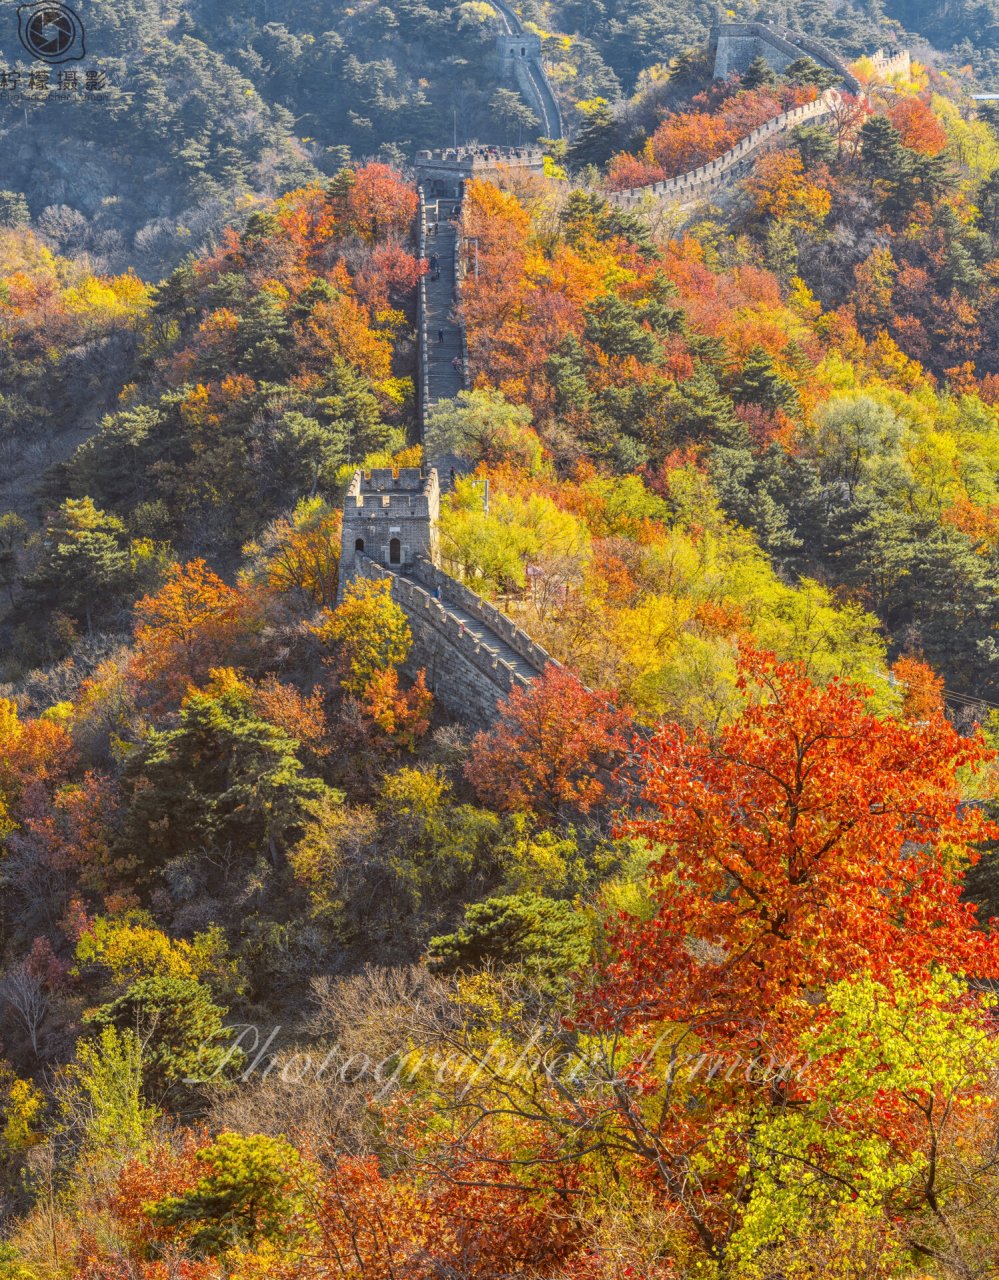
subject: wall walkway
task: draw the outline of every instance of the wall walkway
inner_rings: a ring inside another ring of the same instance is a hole
[[[559,140],[564,136],[560,108],[544,68],[540,52],[533,53],[526,59],[514,58],[505,60],[505,64],[513,65],[519,87],[522,93],[529,101],[542,123],[544,137]],[[509,36],[526,36],[521,20],[506,0],[490,0],[491,5],[499,14],[504,31]]]
[[[460,239],[459,222],[451,220],[452,210],[460,210],[460,201],[449,199],[426,200],[421,187],[419,210],[419,256],[428,260],[436,259],[436,267],[421,278],[419,289],[419,411],[421,440],[428,412],[441,400],[453,398],[466,386],[466,363],[463,331],[453,318],[457,297]]]
[[[757,127],[734,147],[717,158],[681,175],[645,186],[606,194],[610,203],[627,208],[640,203],[649,196],[682,204],[690,203],[731,182],[750,168],[755,157],[760,151],[769,147],[782,135],[804,123],[820,119],[830,114],[841,99],[838,91],[830,88],[814,101],[788,111]]]
[[[526,688],[553,660],[508,618],[458,582],[423,560],[408,574],[399,573],[358,553],[355,557],[355,572],[370,579],[390,579],[393,597],[406,614],[413,636],[413,646],[404,670],[412,677],[424,669],[429,690],[452,715],[476,727],[486,728],[495,721],[497,702],[507,697],[514,688]]]

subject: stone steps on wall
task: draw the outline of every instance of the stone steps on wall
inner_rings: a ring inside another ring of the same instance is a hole
[[[449,617],[464,626],[466,632],[472,636],[482,647],[512,667],[516,673],[526,680],[534,679],[537,675],[536,671],[513,650],[510,646],[470,613],[449,602],[442,602],[441,606]]]
[[[453,360],[463,354],[462,334],[453,317],[456,295],[455,255],[457,238],[457,227],[442,216],[437,219],[439,229],[437,235],[427,235],[425,240],[427,257],[438,254],[440,278],[436,281],[427,276],[425,282],[425,312],[426,374],[425,403],[427,410],[441,400],[455,397],[464,387],[464,369],[454,367]],[[436,209],[428,203],[426,216],[429,223],[434,223]],[[455,202],[445,199],[439,203],[449,211]],[[445,343],[438,342],[438,331],[443,328],[445,332]]]
[[[526,680],[534,679],[550,660],[547,654],[533,665],[528,661],[480,615],[489,609],[485,602],[477,601],[468,609],[457,603],[454,597],[463,593],[469,602],[473,602],[473,594],[456,581],[427,564],[408,570],[391,569],[392,576],[401,579],[425,596],[470,639],[476,642],[493,657],[508,665],[516,675]],[[439,599],[427,578],[428,573],[446,586]],[[495,625],[508,627],[513,633],[516,625],[504,618]]]

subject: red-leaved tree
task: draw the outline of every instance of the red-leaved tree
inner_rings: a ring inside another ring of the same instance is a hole
[[[501,810],[525,810],[535,813],[544,821],[553,821],[574,811],[587,813],[607,801],[610,775],[628,750],[631,728],[630,713],[617,705],[611,692],[587,689],[567,669],[552,665],[526,690],[515,688],[501,706],[500,719],[491,731],[476,736],[466,774],[483,802]]]
[[[881,981],[897,973],[920,979],[937,965],[959,974],[985,976],[997,973],[996,941],[975,927],[974,907],[961,899],[963,867],[976,859],[974,845],[996,831],[977,810],[959,807],[955,772],[984,762],[990,754],[978,738],[961,738],[938,710],[917,724],[878,718],[865,707],[863,690],[839,680],[817,688],[797,666],[748,649],[741,656],[740,686],[747,703],[738,718],[715,738],[666,724],[640,752],[640,815],[623,825],[622,834],[644,836],[662,851],[653,869],[657,910],[651,919],[622,918],[612,927],[612,957],[598,984],[592,1016],[634,1023],[664,1019],[684,1021],[731,1042],[742,1027],[751,1039],[764,1023],[789,1036],[829,985],[862,971]]]

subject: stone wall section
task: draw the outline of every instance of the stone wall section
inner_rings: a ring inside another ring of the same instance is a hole
[[[494,146],[465,146],[417,151],[415,162],[419,184],[423,187],[428,198],[433,198],[435,185],[443,189],[439,193],[443,198],[458,199],[463,182],[475,177],[494,178],[501,172],[508,169],[538,173],[544,173],[544,151],[536,145],[518,147]]]
[[[908,77],[911,72],[911,54],[907,48],[888,55],[883,49],[879,49],[870,57],[879,78],[887,79],[897,75]]]
[[[400,571],[409,571],[421,558],[436,559],[440,495],[436,470],[426,476],[417,468],[377,468],[367,472],[355,472],[345,497],[341,541],[340,592],[354,574],[354,563],[363,558],[391,565],[393,549],[399,555],[395,563]]]
[[[513,75],[521,93],[532,106],[541,121],[544,132],[543,136],[557,140],[564,136],[560,108],[544,68],[541,43],[537,36],[525,31],[519,17],[511,5],[504,0],[491,0],[492,7],[498,12],[505,33],[497,37],[497,52],[504,75]]]
[[[750,168],[757,153],[773,145],[781,135],[808,121],[818,120],[830,114],[841,98],[836,89],[829,89],[812,102],[785,112],[753,130],[729,151],[702,166],[678,176],[645,186],[606,194],[610,203],[626,208],[638,205],[649,196],[682,204],[690,203],[735,180]]]
[[[609,202],[623,208],[634,207],[650,197],[683,205],[698,201],[747,173],[759,152],[777,144],[783,134],[806,122],[818,120],[830,115],[842,98],[836,89],[828,89],[813,102],[785,112],[753,130],[729,151],[696,169],[660,182],[605,195]],[[779,72],[804,55],[840,74],[848,92],[862,94],[865,88],[841,58],[820,41],[801,33],[779,30],[760,23],[721,23],[713,28],[709,51],[714,60],[715,79],[724,79],[734,72],[745,72],[754,58],[760,55]],[[898,74],[908,74],[912,62],[908,49],[889,54],[880,48],[870,57],[877,77],[886,79]]]
[[[421,275],[418,284],[417,313],[417,419],[419,441],[423,440],[428,408],[429,382],[428,355],[429,351],[429,341],[427,315],[427,283],[425,275]],[[416,237],[418,261],[424,262],[428,259],[427,242],[427,211],[424,187],[421,182],[417,189],[418,200]]]
[[[445,709],[458,719],[474,728],[489,728],[497,719],[497,703],[516,689],[529,687],[530,679],[521,674],[509,663],[494,655],[424,586],[410,578],[401,576],[360,554],[354,559],[354,574],[373,580],[388,578],[392,585],[392,595],[405,613],[413,635],[413,646],[403,669],[413,679],[421,669],[425,671],[427,686]]]
[[[714,55],[714,75],[716,79],[725,79],[734,72],[744,73],[755,57],[762,56],[774,70],[782,71],[803,56],[809,56],[821,65],[837,72],[850,92],[857,93],[864,87],[840,57],[820,41],[801,33],[772,27],[756,22],[719,23],[712,31],[710,48]]]
[[[549,665],[558,665],[545,649],[536,643],[506,615],[467,587],[423,558],[414,567],[412,576],[433,596],[439,587],[444,603],[452,604],[471,615],[507,644],[539,675]]]

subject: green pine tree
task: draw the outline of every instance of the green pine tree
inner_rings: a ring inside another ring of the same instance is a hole
[[[307,803],[322,793],[323,783],[305,776],[296,752],[297,743],[281,729],[258,718],[240,692],[227,692],[215,698],[204,693],[191,696],[182,708],[177,728],[153,732],[127,762],[124,783],[130,803],[122,841],[131,850],[143,852],[148,861],[156,864],[195,850],[232,850],[244,857],[268,856],[276,863],[295,829],[305,820]]]
[[[590,953],[590,941],[582,918],[570,902],[544,898],[532,892],[489,899],[471,906],[466,911],[464,924],[456,933],[432,938],[427,953],[432,967],[444,972],[469,971],[491,964],[503,967],[517,966],[536,981],[551,985],[585,965]]]
[[[66,499],[50,519],[43,534],[41,560],[36,570],[26,581],[26,588],[44,610],[59,610],[84,625],[89,633],[97,620],[104,620],[125,597],[132,578],[125,529],[121,521],[97,509],[90,497]]]
[[[227,1010],[214,1004],[207,986],[194,979],[160,976],[135,981],[123,995],[86,1016],[86,1021],[98,1028],[114,1027],[120,1032],[133,1032],[141,1048],[144,1092],[149,1100],[161,1100],[167,1092],[178,1085],[202,1083],[219,1077],[225,1070],[234,1071],[242,1065],[243,1055],[238,1048],[229,1050],[230,1034],[222,1022]]]

